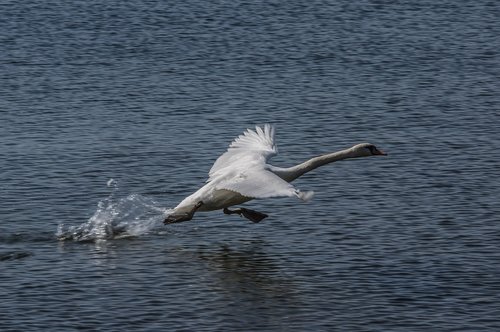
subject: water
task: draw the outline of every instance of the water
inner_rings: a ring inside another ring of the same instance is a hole
[[[498,126],[500,118],[499,2],[489,1],[331,1],[242,2],[64,1],[8,1],[1,6],[0,92],[0,330],[5,331],[137,330],[216,331],[495,331],[500,329],[499,173],[500,165]],[[217,212],[199,214],[190,222],[165,227],[161,222],[166,211],[202,185],[213,162],[245,128],[264,123],[275,123],[280,154],[272,160],[274,165],[288,166],[316,155],[368,141],[387,151],[390,157],[353,160],[326,166],[295,181],[298,188],[317,192],[308,205],[288,198],[249,202],[245,206],[271,215],[259,225]]]

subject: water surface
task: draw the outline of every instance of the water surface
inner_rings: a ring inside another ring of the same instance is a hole
[[[389,1],[200,2],[99,1],[10,2],[1,6],[0,99],[0,330],[5,331],[137,330],[216,331],[494,331],[500,329],[499,159],[499,3],[491,1]],[[259,225],[217,212],[199,214],[190,222],[168,226],[161,224],[165,211],[202,185],[213,162],[236,136],[250,126],[275,123],[280,154],[272,159],[274,165],[288,166],[313,156],[367,141],[390,153],[388,157],[351,160],[326,166],[293,182],[298,188],[317,192],[309,204],[286,198],[248,202],[248,207],[271,215]]]

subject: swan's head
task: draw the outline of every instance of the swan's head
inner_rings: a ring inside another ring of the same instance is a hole
[[[377,156],[385,156],[388,154],[378,149],[375,145],[368,143],[362,143],[356,145],[351,148],[354,157]]]

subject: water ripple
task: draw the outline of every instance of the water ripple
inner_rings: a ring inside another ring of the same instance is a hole
[[[11,1],[1,6],[0,147],[0,331],[78,330],[277,331],[500,331],[499,168],[499,21],[500,1],[316,1],[68,1]],[[262,123],[275,123],[280,154],[271,160],[277,166],[291,166],[310,157],[368,141],[389,152],[386,159],[360,158],[322,167],[294,182],[298,188],[317,192],[308,205],[289,199],[253,200],[247,206],[270,215],[259,225],[219,212],[197,213],[191,222],[165,226],[160,222],[167,210],[202,185],[213,162],[244,129]]]

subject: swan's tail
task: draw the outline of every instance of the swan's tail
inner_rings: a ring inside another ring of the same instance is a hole
[[[305,202],[309,202],[314,196],[314,191],[300,191],[298,189],[296,193],[298,198]]]

